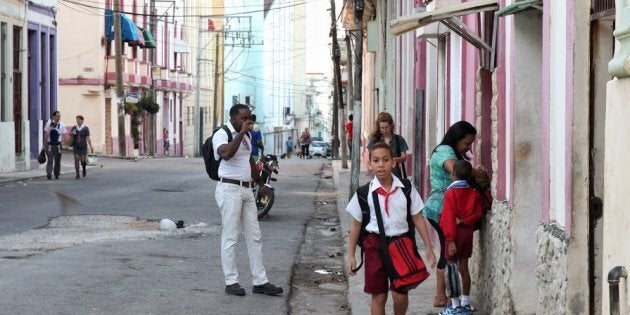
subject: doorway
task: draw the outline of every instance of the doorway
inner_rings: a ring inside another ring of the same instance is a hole
[[[594,0],[592,4],[590,53],[591,59],[589,107],[589,221],[589,262],[589,314],[600,314],[602,307],[603,224],[604,200],[604,160],[605,138],[606,92],[606,84],[613,78],[608,72],[608,63],[613,57],[615,40],[612,34],[614,29],[615,13],[614,1],[600,1]]]
[[[16,159],[20,161],[24,161],[24,151],[22,137],[22,124],[23,120],[22,109],[22,81],[21,58],[21,48],[22,28],[15,26],[13,28],[13,115],[14,125],[15,147],[15,151]]]

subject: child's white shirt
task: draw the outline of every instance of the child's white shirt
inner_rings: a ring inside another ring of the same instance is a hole
[[[396,176],[393,176],[392,190],[396,186],[396,190],[389,198],[389,215],[386,214],[385,207],[385,196],[378,195],[379,203],[382,215],[386,236],[396,236],[408,232],[407,215],[407,201],[403,191],[404,185]],[[373,202],[372,192],[383,186],[376,177],[370,183],[367,201],[370,208],[370,220],[366,228],[367,232],[379,233],[378,225]],[[412,215],[419,213],[424,207],[422,199],[412,182],[412,187],[410,195],[411,199],[411,206],[410,210]],[[356,192],[347,205],[346,210],[355,219],[360,222],[362,221],[362,213]]]

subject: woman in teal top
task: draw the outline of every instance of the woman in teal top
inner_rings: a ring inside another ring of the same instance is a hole
[[[451,126],[447,131],[439,145],[432,152],[429,164],[431,190],[429,196],[425,202],[425,207],[422,213],[437,232],[439,236],[440,246],[440,256],[437,267],[436,273],[437,277],[436,295],[433,301],[434,307],[441,307],[446,306],[448,300],[446,295],[445,278],[445,269],[446,265],[445,252],[445,242],[444,235],[439,225],[440,215],[441,216],[444,193],[446,189],[452,182],[451,175],[455,161],[463,159],[469,159],[464,155],[471,150],[472,144],[475,140],[477,131],[471,124],[465,121],[459,121]]]

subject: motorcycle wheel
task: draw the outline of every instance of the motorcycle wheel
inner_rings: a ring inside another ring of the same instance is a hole
[[[257,208],[257,213],[258,219],[260,219],[267,215],[272,207],[275,199],[275,193],[272,189],[269,197],[265,197],[261,194],[257,192],[255,200]]]

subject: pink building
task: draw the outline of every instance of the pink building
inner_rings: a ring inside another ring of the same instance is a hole
[[[605,102],[611,103],[611,85],[620,91],[623,80],[612,80],[607,67],[614,51],[613,29],[615,1],[479,0],[409,1],[377,1],[364,19],[368,20],[363,69],[362,127],[369,132],[376,113],[386,110],[395,116],[398,133],[404,136],[412,149],[413,159],[408,162],[415,172],[414,178],[425,199],[429,190],[427,160],[449,126],[460,120],[467,120],[477,127],[478,135],[473,151],[475,164],[484,165],[491,173],[494,202],[493,211],[485,217],[474,256],[474,284],[473,299],[480,309],[495,314],[548,313],[581,314],[606,312],[611,306],[606,276],[613,265],[629,261],[626,255],[619,256],[605,239],[617,239],[604,230],[602,213],[612,215],[608,222],[613,225],[621,216],[608,204],[613,186],[605,185],[606,160],[611,159],[606,142],[612,129]],[[352,29],[353,9],[345,9],[346,28]],[[628,25],[630,17],[623,14],[617,17],[617,24]],[[615,36],[625,38],[625,25]],[[345,8],[355,8],[352,0]]]

